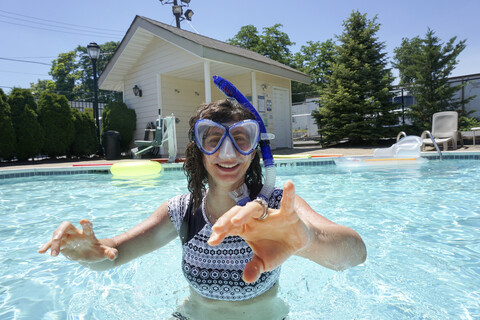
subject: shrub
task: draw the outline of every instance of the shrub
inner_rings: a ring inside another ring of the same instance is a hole
[[[120,148],[124,151],[129,150],[131,141],[132,141],[133,137],[134,130],[136,129],[136,115],[135,110],[129,109],[125,103],[117,101],[115,101],[107,104],[104,109],[102,116],[102,124],[103,132],[111,130],[117,131],[121,134]]]
[[[16,146],[16,138],[11,117],[11,113],[10,108],[6,100],[6,96],[1,88],[0,90],[0,152],[0,158],[8,160],[13,158],[15,152]]]
[[[97,151],[98,147],[98,142],[96,138],[96,129],[94,119],[86,113],[83,113],[76,109],[72,109],[75,130],[75,134],[73,142],[71,146],[71,155],[79,157],[84,156],[89,156],[93,154]]]
[[[69,150],[74,138],[75,130],[71,108],[65,96],[59,95],[49,92],[43,92],[39,99],[39,121],[45,133],[45,142],[42,150],[49,156],[52,157],[66,155]]]
[[[469,131],[474,127],[480,127],[480,120],[474,117],[472,117],[460,116],[459,121],[459,131]]]
[[[38,121],[37,112],[37,105],[30,91],[26,89],[14,88],[8,97],[7,101],[11,111],[11,117],[16,139],[16,157],[20,160],[26,160],[39,154],[43,146],[44,140],[44,132]]]

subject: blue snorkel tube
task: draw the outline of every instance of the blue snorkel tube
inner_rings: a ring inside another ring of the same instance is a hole
[[[274,165],[274,161],[270,146],[270,142],[269,140],[274,138],[274,135],[267,133],[264,123],[260,115],[252,105],[234,85],[228,81],[218,76],[213,76],[213,80],[215,84],[224,94],[230,98],[234,98],[237,102],[253,113],[260,127],[260,145],[265,171],[265,182],[260,192],[259,196],[268,202],[269,199],[274,189],[276,177],[276,170]],[[238,205],[245,205],[250,200],[245,183],[242,190],[236,190],[230,195],[234,198]]]

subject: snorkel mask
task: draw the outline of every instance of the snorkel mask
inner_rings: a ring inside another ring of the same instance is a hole
[[[215,84],[227,97],[235,99],[240,104],[251,112],[252,112],[255,117],[257,123],[260,130],[260,134],[259,138],[261,150],[265,172],[265,182],[260,192],[259,197],[264,199],[267,203],[273,191],[276,177],[276,172],[273,158],[270,147],[270,141],[268,140],[274,139],[274,135],[266,132],[265,126],[261,117],[256,110],[235,86],[228,81],[218,76],[213,76],[213,80]],[[240,188],[228,193],[235,200],[238,205],[244,205],[250,201],[249,192],[246,185],[244,184]],[[221,135],[216,146],[211,148],[213,154],[222,144],[223,140],[228,136],[237,150],[242,154],[241,149],[235,141],[235,137],[232,135],[233,127],[237,125],[235,124],[230,127],[226,127],[220,124],[226,130]],[[252,120],[245,120],[244,122],[254,121]],[[255,147],[249,152],[252,153]],[[214,122],[209,120],[203,120],[207,121]],[[200,148],[203,152],[202,147]]]
[[[246,156],[252,153],[255,149],[259,140],[260,128],[258,124],[255,120],[245,120],[228,125],[219,123],[206,119],[200,119],[195,122],[194,129],[194,135],[196,144],[203,153],[207,155],[211,155],[221,148],[228,148],[229,141],[239,153]]]

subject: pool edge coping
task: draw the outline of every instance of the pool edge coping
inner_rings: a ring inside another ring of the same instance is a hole
[[[111,164],[85,165],[80,165],[70,164],[66,165],[45,166],[36,168],[17,168],[10,169],[7,167],[0,167],[0,180],[13,178],[37,176],[67,175],[82,174],[110,174],[110,170]],[[299,155],[298,159],[294,157],[287,159],[275,159],[275,167],[309,166],[314,166],[335,165],[334,159],[339,157],[306,158]],[[444,160],[480,160],[480,152],[476,151],[446,151],[442,153]],[[161,163],[165,171],[183,171],[183,163]],[[437,152],[422,152],[421,157],[431,160],[438,160],[439,156]],[[360,155],[353,157],[363,157]]]

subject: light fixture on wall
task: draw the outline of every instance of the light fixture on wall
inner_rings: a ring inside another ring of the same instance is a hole
[[[174,89],[174,92],[178,94],[179,93],[181,92],[177,89]]]
[[[137,86],[139,85],[135,85],[133,88],[133,92],[135,96],[137,96],[142,97],[142,90]]]
[[[194,94],[197,96],[201,95],[198,93],[200,92],[195,91]]]
[[[268,87],[268,85],[266,84],[261,84],[262,90],[266,90]]]

